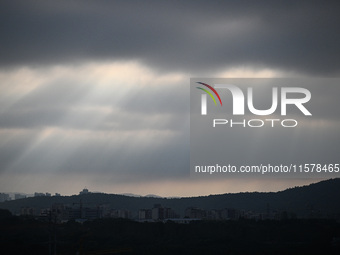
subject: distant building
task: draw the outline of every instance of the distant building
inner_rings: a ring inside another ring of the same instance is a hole
[[[164,214],[165,218],[163,219],[172,219],[179,218],[179,216],[173,209],[169,208],[164,208],[165,210]]]
[[[240,218],[240,211],[236,209],[231,208],[217,209],[205,210],[200,208],[194,207],[190,207],[185,210],[185,218],[196,219],[220,220],[236,220]]]
[[[45,196],[47,195],[44,193],[35,192],[34,195],[34,197],[38,197]]]
[[[219,218],[217,219],[228,220],[236,220],[240,218],[240,211],[236,209],[232,208],[226,208],[218,210],[219,214]]]
[[[51,197],[51,193],[46,192],[46,193],[35,192],[34,195],[34,197],[39,197],[44,196]]]
[[[90,193],[87,188],[84,188],[83,190],[79,192],[79,195],[87,194]]]
[[[123,209],[119,209],[118,212],[118,217],[121,218],[127,219],[131,218],[131,212],[129,210]]]
[[[14,196],[15,200],[20,199],[26,198],[26,195],[19,194],[15,194],[15,198]]]
[[[201,219],[206,218],[206,211],[202,209],[195,207],[190,207],[185,210],[185,216],[186,218],[197,219]]]
[[[91,220],[101,218],[103,217],[103,209],[100,207],[90,207],[92,208],[86,207],[87,208],[81,207],[83,208],[66,208],[67,213],[68,217],[68,220],[83,219]]]
[[[111,210],[111,211],[109,215],[109,217],[115,218],[119,218],[130,219],[131,217],[131,211],[130,211],[126,209],[115,209]]]
[[[152,207],[152,219],[155,220],[160,220],[164,219],[164,208],[160,207],[159,208],[156,204],[153,209]]]
[[[178,218],[179,216],[173,209],[169,208],[163,207],[159,204],[155,204],[153,208],[151,209],[140,209],[138,213],[138,216],[139,220],[149,220],[151,219],[155,221],[173,218]]]
[[[64,222],[69,220],[69,216],[65,206],[61,203],[54,203],[50,209],[51,216],[58,222]]]
[[[83,218],[91,220],[95,219],[102,218],[102,209],[99,207],[95,207],[97,208],[85,208],[83,214],[84,212]]]
[[[61,196],[60,193],[55,193],[55,196]]]
[[[206,218],[210,220],[218,220],[222,219],[222,215],[221,210],[213,210],[215,209],[206,211]]]
[[[9,194],[4,193],[0,193],[0,202],[3,202],[11,200],[9,196]]]
[[[152,218],[152,210],[150,209],[140,209],[138,213],[138,216],[139,220],[151,220]]]

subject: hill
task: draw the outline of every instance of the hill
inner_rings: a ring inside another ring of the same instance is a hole
[[[275,211],[284,211],[294,213],[300,218],[315,217],[333,217],[340,214],[340,178],[323,181],[305,186],[292,188],[278,192],[253,192],[230,194],[213,195],[197,197],[175,198],[143,197],[134,197],[122,195],[97,193],[91,193],[82,195],[45,197],[34,197],[4,202],[0,203],[0,208],[9,210],[14,214],[18,214],[22,207],[32,207],[38,210],[48,208],[57,203],[61,204],[70,205],[79,204],[81,200],[84,206],[92,207],[102,205],[106,205],[114,209],[126,209],[132,211],[135,216],[139,209],[148,208],[152,208],[154,204],[160,204],[165,207],[169,207],[173,209],[183,217],[186,207],[196,207],[208,210],[209,209],[236,208],[240,210],[258,212]]]

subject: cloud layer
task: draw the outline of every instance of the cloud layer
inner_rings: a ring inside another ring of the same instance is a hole
[[[101,1],[100,3],[91,1],[47,1],[3,1],[0,10],[1,35],[0,44],[1,57],[0,62],[2,66],[12,65],[80,62],[92,60],[139,60],[154,68],[167,72],[171,70],[189,72],[219,70],[237,66],[252,66],[267,67],[311,74],[338,74],[340,65],[338,47],[340,40],[338,29],[340,24],[339,7],[336,1],[321,2],[317,1],[289,1],[279,2],[258,1],[254,2],[244,1],[145,1]]]

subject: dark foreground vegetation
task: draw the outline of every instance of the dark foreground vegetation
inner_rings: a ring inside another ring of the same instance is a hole
[[[249,220],[227,221],[194,221],[188,224],[180,224],[171,222],[161,223],[141,223],[133,221],[120,219],[101,219],[85,222],[81,224],[73,221],[61,224],[40,221],[33,218],[16,217],[6,210],[0,210],[0,254],[340,254],[340,224],[333,220],[305,220],[259,221]]]

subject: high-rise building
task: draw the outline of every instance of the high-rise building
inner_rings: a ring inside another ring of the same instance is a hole
[[[152,210],[150,209],[140,209],[139,212],[139,219],[142,220],[148,220],[152,219]]]

